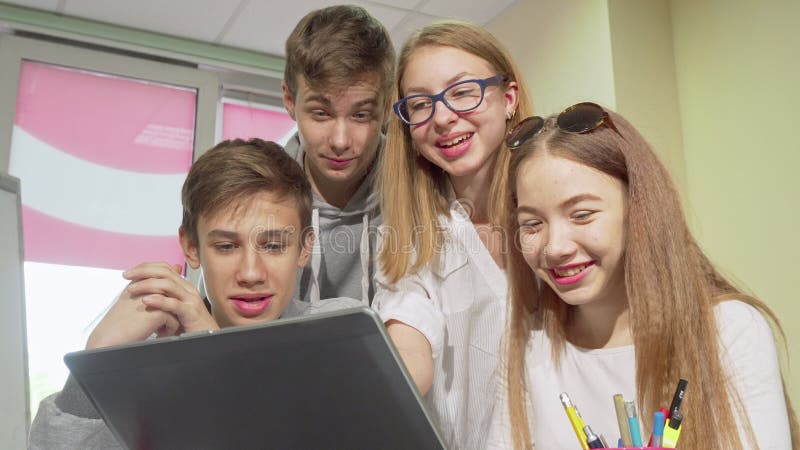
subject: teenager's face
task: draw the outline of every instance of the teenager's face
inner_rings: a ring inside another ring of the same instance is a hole
[[[195,269],[202,266],[206,290],[211,303],[212,313],[220,327],[253,324],[279,318],[293,297],[297,270],[307,263],[311,249],[311,242],[302,242],[300,214],[293,199],[280,199],[267,191],[254,194],[209,215],[201,217],[197,223],[198,243],[194,244],[182,230],[181,241],[187,261]]]
[[[360,81],[343,90],[327,91],[317,91],[310,88],[301,75],[297,81],[297,91],[293,100],[284,82],[284,105],[291,116],[297,121],[300,138],[306,153],[305,164],[317,186],[344,184],[359,180],[364,177],[374,162],[380,141],[381,129],[385,119],[384,93],[380,92],[376,76],[374,81]]]
[[[483,101],[475,110],[462,113],[453,112],[440,101],[435,104],[433,117],[425,123],[409,126],[413,144],[424,157],[454,177],[473,175],[491,165],[506,133],[506,115],[516,110],[517,102],[517,86],[515,82],[509,82],[504,85],[486,87]],[[484,59],[459,49],[442,46],[424,46],[413,51],[404,70],[401,90],[403,97],[418,94],[437,95],[453,83],[465,80],[489,78],[499,73]]]
[[[516,186],[518,197],[517,221],[520,227],[519,243],[526,262],[566,303],[578,306],[594,302],[625,302],[624,271],[624,257],[626,245],[626,188],[622,181],[597,170],[571,160],[552,156],[544,152],[530,158],[520,166]]]

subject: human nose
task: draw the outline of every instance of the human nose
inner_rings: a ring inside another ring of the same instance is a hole
[[[237,273],[237,280],[240,285],[248,287],[259,285],[265,281],[267,274],[266,265],[262,254],[256,248],[248,247],[243,253]]]
[[[330,145],[335,152],[340,153],[346,150],[350,147],[351,135],[348,125],[345,120],[335,120],[330,137]]]
[[[546,235],[546,239],[543,243],[542,253],[548,266],[557,265],[562,262],[567,261],[574,255],[577,250],[577,245],[568,226],[555,224],[549,227]]]
[[[443,127],[456,120],[458,116],[445,102],[443,98],[439,98],[432,105],[433,110],[431,120],[437,127]]]

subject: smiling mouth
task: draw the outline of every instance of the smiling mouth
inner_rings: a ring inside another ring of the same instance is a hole
[[[438,146],[444,148],[450,148],[456,146],[461,143],[469,139],[473,136],[473,133],[467,133],[446,141],[442,141],[437,143]]]
[[[555,275],[559,277],[570,277],[578,274],[592,264],[590,263],[587,263],[562,269],[556,268],[551,269]]]

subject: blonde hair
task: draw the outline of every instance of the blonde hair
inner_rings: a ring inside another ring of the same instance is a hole
[[[447,200],[447,175],[443,170],[415,152],[408,127],[396,117],[390,122],[387,134],[387,142],[380,159],[378,182],[385,233],[379,258],[388,279],[392,284],[408,273],[412,273],[429,263],[440,246],[438,214],[450,215]],[[507,123],[510,127],[532,113],[526,87],[518,69],[507,51],[494,36],[479,26],[459,21],[443,21],[426,26],[410,37],[399,54],[394,96],[395,101],[403,96],[401,89],[405,69],[411,56],[416,50],[428,46],[441,46],[459,49],[483,59],[498,73],[506,74],[509,81],[517,82],[519,102],[514,115]],[[504,199],[508,184],[508,154],[500,149],[497,154],[495,171],[488,197],[488,216],[493,225],[503,226],[506,214]]]
[[[784,336],[775,314],[762,302],[738,290],[717,271],[693,238],[685,221],[677,192],[667,171],[642,136],[619,114],[607,111],[624,139],[607,126],[581,135],[560,131],[551,116],[540,134],[513,152],[510,164],[508,207],[513,212],[517,205],[515,180],[521,164],[533,155],[544,152],[589,166],[623,181],[627,187],[628,207],[624,275],[633,339],[636,350],[636,399],[641,411],[653,411],[670,402],[675,383],[680,378],[687,378],[697,393],[687,396],[682,407],[692,424],[683,428],[680,447],[688,449],[742,449],[756,447],[753,431],[748,427],[749,443],[740,442],[734,411],[743,413],[743,406],[724,370],[718,345],[718,333],[713,307],[723,301],[736,299],[753,306],[773,322],[775,329]],[[565,324],[571,309],[545,282],[538,286],[533,272],[526,263],[518,245],[510,245],[507,256],[510,294],[505,354],[509,409],[514,448],[530,448],[531,439],[524,402],[526,394],[525,349],[532,329],[541,327],[553,344],[552,357],[557,365],[565,347]],[[798,447],[798,423],[789,399],[785,397],[794,449]],[[506,227],[509,236],[519,236],[519,227],[513,214],[509,214]],[[652,418],[642,415],[645,427],[650,428]],[[659,268],[654,276],[653,267]]]

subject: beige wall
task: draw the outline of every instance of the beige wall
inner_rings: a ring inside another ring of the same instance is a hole
[[[800,220],[800,140],[791,133],[800,126],[795,110],[800,110],[800,34],[795,31],[800,21],[800,1],[794,0],[635,0],[519,0],[487,27],[510,48],[530,85],[537,114],[550,114],[578,100],[591,99],[618,110],[633,122],[654,145],[683,192],[688,218],[703,248],[725,273],[765,301],[781,318],[788,337],[793,370],[786,375],[795,404],[800,404],[800,329],[794,325],[794,317],[800,317],[800,306],[789,283],[800,271],[800,239],[795,231]]]
[[[515,58],[531,91],[535,112],[540,115],[555,113],[572,104],[588,98],[614,109],[616,104],[607,3],[603,1],[569,0],[519,0],[486,27],[504,43]]]
[[[718,0],[675,0],[671,2],[676,68],[687,172],[688,192],[696,235],[711,258],[725,271],[772,307],[781,319],[788,338],[793,371],[787,378],[795,405],[800,403],[800,329],[795,323],[800,314],[797,291],[791,286],[796,277],[800,278],[800,239],[797,232],[800,221],[800,141],[795,133],[800,127],[797,119],[800,99],[800,4],[797,0],[738,1]]]
[[[685,178],[678,109],[668,1],[592,0],[520,0],[486,27],[507,46],[519,65],[532,94],[536,114],[543,115],[555,113],[576,102],[590,100],[621,112],[635,125],[654,146],[673,174],[680,189],[684,190]]]

